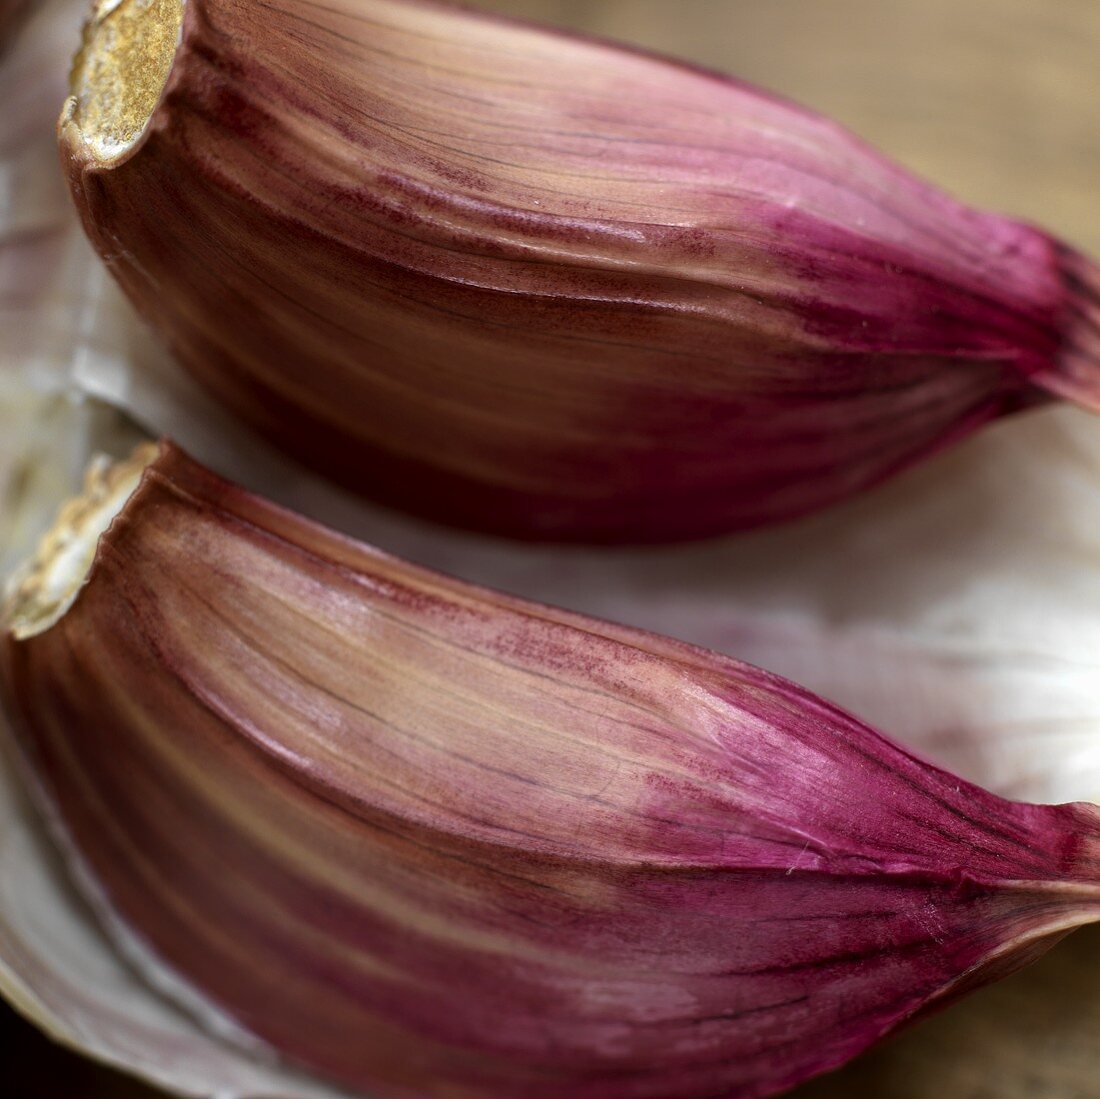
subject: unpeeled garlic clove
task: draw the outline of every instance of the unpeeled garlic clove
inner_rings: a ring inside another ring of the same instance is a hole
[[[303,520],[218,479],[168,444],[94,473],[9,593],[0,659],[3,694],[26,769],[100,899],[140,944],[228,1017],[287,1056],[344,1082],[386,1095],[610,1098],[765,1096],[842,1062],[926,1009],[1022,965],[1070,929],[1100,917],[1096,808],[1011,804],[920,761],[841,711],[768,673],[668,639],[493,593],[403,563]]]
[[[1049,391],[1098,405],[1096,267],[1036,229],[963,207],[882,159],[836,125],[725,78],[644,55],[439,4],[385,0],[252,7],[222,0],[123,0],[96,8],[60,125],[63,158],[87,232],[128,294],[205,386],[288,451],[378,500],[454,523],[508,535],[601,541],[660,541],[786,519],[856,492]]]

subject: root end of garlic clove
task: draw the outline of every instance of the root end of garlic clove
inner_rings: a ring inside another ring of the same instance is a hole
[[[158,456],[160,449],[157,444],[147,443],[138,446],[129,458],[117,461],[101,456],[94,459],[87,470],[83,492],[62,506],[54,523],[43,536],[34,555],[14,573],[6,586],[0,623],[19,641],[44,632],[61,619],[72,605],[88,577],[95,558],[101,535],[106,532],[139,485],[145,470]]]
[[[164,90],[180,42],[185,0],[96,0],[85,26],[83,44],[74,58],[70,76],[70,94],[62,113],[61,126],[76,125],[88,150],[100,161],[113,160],[129,152],[143,135]]]

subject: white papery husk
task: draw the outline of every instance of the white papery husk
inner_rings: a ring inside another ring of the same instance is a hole
[[[127,415],[150,434],[169,433],[201,460],[252,489],[398,554],[503,589],[684,638],[779,671],[836,700],[948,767],[1003,794],[1035,801],[1100,800],[1100,527],[1091,517],[1100,491],[1100,423],[1072,409],[1050,409],[1005,423],[888,486],[827,514],[777,530],[670,550],[602,551],[514,546],[446,531],[368,507],[319,481],[240,428],[195,389],[145,331],[80,237],[56,168],[53,123],[83,2],[49,0],[0,63],[0,94],[9,106],[0,122],[0,475],[0,562],[6,571],[34,540],[95,449],[125,450],[135,434]],[[119,938],[81,898],[8,772],[0,770],[0,992],[56,1039],[180,1094],[239,1099],[312,1099],[339,1093],[276,1064],[264,1050],[232,1041],[210,1024],[216,1014],[178,1005],[151,964],[119,949]],[[933,1023],[809,1092],[926,1097],[931,1079],[943,1094],[963,1094],[975,1071],[1005,1099],[1036,1085],[1067,1099],[1100,1062],[1092,1053],[1100,1006],[1087,966],[1065,962],[1066,952],[951,1011],[949,1029]],[[1037,1033],[1055,1055],[1019,1071],[1020,1052]],[[1100,939],[1085,933],[1073,949],[1094,966]],[[1070,1018],[1061,1009],[1068,995],[1081,997]]]

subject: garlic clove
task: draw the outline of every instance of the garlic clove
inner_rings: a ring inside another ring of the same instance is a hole
[[[490,592],[414,567],[320,528],[218,479],[166,443],[93,480],[89,496],[68,509],[9,593],[0,677],[17,744],[50,815],[63,827],[104,902],[145,946],[240,1025],[289,1057],[350,1085],[387,1094],[642,1097],[770,1094],[842,1062],[925,1009],[1024,965],[1071,929],[1100,917],[1097,808],[1011,804],[923,763],[832,706],[765,672],[677,642]],[[85,575],[86,548],[119,507]]]
[[[467,527],[520,537],[611,542],[679,539],[787,519],[853,494],[1051,391],[1096,405],[1098,345],[1093,265],[1031,227],[963,207],[885,161],[833,124],[732,81],[642,54],[418,0],[344,0],[310,10],[273,4],[263,15],[224,0],[125,0],[91,22],[60,125],[63,158],[87,233],[124,289],[188,368],[218,399],[305,462],[382,502]]]

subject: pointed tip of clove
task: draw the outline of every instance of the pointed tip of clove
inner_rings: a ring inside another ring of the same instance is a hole
[[[102,455],[96,457],[88,468],[82,493],[63,504],[54,523],[44,535],[32,557],[16,570],[6,585],[0,622],[19,641],[44,632],[61,619],[72,605],[84,584],[93,565],[100,539],[137,489],[145,470],[158,456],[160,449],[157,444],[143,443],[128,458],[114,462]]]

